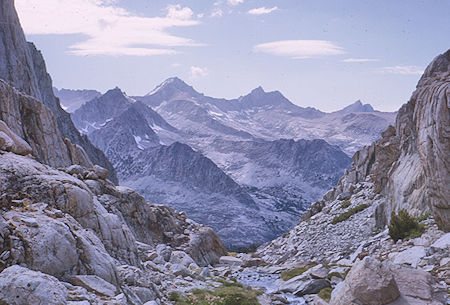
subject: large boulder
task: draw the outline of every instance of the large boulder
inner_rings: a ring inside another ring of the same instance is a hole
[[[16,265],[14,265],[4,270],[0,274],[0,303],[4,304],[15,305],[41,304],[56,305],[60,305],[67,304],[68,293],[66,287],[54,277],[40,272],[30,270],[26,268]]]
[[[366,257],[361,261],[356,262],[348,274],[345,280],[340,286],[338,290],[334,292],[330,304],[333,305],[347,305],[354,304],[377,305],[387,304],[399,298],[400,292],[393,274],[387,265],[376,260],[370,257]]]
[[[11,130],[6,124],[6,123],[0,120],[0,149],[12,152],[21,155],[27,155],[31,153],[32,149],[30,145],[24,140],[13,132]]]
[[[436,304],[445,304],[446,289],[438,286],[434,277],[429,273],[421,270],[417,270],[396,265],[389,265],[402,296],[394,303],[399,305],[404,304],[415,304],[419,305]]]
[[[43,206],[32,205],[22,209],[15,209],[7,212],[3,216],[9,226],[10,233],[9,240],[11,254],[10,263],[22,264],[31,269],[43,272],[61,279],[65,279],[76,274],[94,274],[115,285],[119,283],[114,260],[106,251],[101,241],[92,231],[84,229],[69,215],[57,218],[54,211]],[[46,213],[52,216],[47,216]]]

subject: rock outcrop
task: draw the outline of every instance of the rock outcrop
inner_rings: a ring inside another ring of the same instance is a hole
[[[440,227],[446,230],[450,230],[450,192],[448,186],[450,182],[450,139],[448,127],[450,122],[450,50],[435,58],[427,68],[409,102],[401,107],[398,113],[395,126],[391,126],[382,134],[382,138],[371,145],[355,153],[353,166],[349,173],[343,177],[336,187],[324,197],[328,200],[334,199],[343,192],[351,191],[357,183],[366,181],[374,184],[375,192],[381,194],[386,200],[386,204],[381,208],[383,212],[379,213],[377,221],[381,225],[386,224],[390,217],[391,211],[406,209],[415,216],[431,211]]]
[[[340,180],[336,186],[306,212],[297,226],[283,236],[259,248],[256,254],[269,263],[286,265],[313,260],[319,262],[351,266],[364,257],[369,256],[387,261],[393,265],[388,268],[397,282],[401,296],[393,304],[408,302],[420,304],[441,304],[447,281],[449,266],[448,261],[441,261],[445,255],[443,249],[432,246],[432,240],[444,240],[446,235],[440,230],[449,231],[450,197],[448,188],[450,184],[449,157],[450,145],[448,131],[450,115],[449,111],[450,83],[450,50],[433,60],[420,80],[409,102],[399,110],[395,125],[383,132],[381,139],[354,154],[352,167]],[[425,231],[421,238],[395,243],[390,238],[386,229],[392,211],[397,212],[403,208],[413,215],[420,218]],[[367,303],[357,296],[358,290],[351,291],[358,281],[349,277],[343,294],[333,304]],[[364,281],[368,289],[358,289],[366,294],[375,287],[373,280],[368,279]],[[405,285],[407,276],[425,278],[409,286]],[[425,285],[428,289],[422,302],[418,293],[412,292]],[[378,304],[394,300],[377,300]],[[332,288],[338,288],[336,281]],[[365,277],[358,275],[359,280]],[[347,298],[354,296],[355,300]]]
[[[73,144],[78,145],[83,148],[92,162],[106,168],[110,171],[111,175],[110,179],[114,182],[118,182],[114,169],[103,153],[91,144],[88,138],[81,136],[70,119],[70,115],[61,108],[59,101],[53,93],[51,76],[47,73],[44,60],[41,53],[37,50],[33,44],[26,42],[25,37],[15,10],[13,0],[6,0],[1,2],[0,7],[0,35],[1,39],[0,48],[0,78],[10,85],[14,87],[22,93],[33,97],[44,104],[54,115],[59,131],[63,137],[69,139]]]
[[[24,139],[31,147],[33,156],[39,161],[54,167],[65,167],[74,164],[79,164],[87,167],[92,166],[92,164],[84,149],[68,140],[63,138],[57,127],[57,123],[53,114],[47,106],[30,96],[21,93],[11,86],[0,80],[0,119],[5,122],[8,128],[16,135],[18,139]]]
[[[79,275],[96,276],[116,287],[118,292],[113,295],[123,292],[129,303],[141,304],[150,299],[137,297],[133,291],[146,290],[145,295],[155,295],[153,284],[142,288],[144,282],[140,280],[129,285],[123,282],[120,268],[134,268],[145,277],[153,277],[142,263],[156,257],[145,254],[155,250],[162,245],[168,249],[177,249],[188,257],[194,268],[215,264],[226,251],[221,241],[213,231],[187,219],[185,215],[163,206],[150,205],[139,195],[131,189],[115,186],[105,178],[104,170],[97,167],[87,168],[77,165],[70,166],[63,171],[54,169],[38,162],[29,157],[3,151],[0,155],[0,238],[0,271],[18,264],[31,270],[38,271],[53,276],[63,283],[67,281],[79,285],[71,279]],[[179,263],[174,261],[171,268],[175,268]],[[184,276],[192,275],[189,268]],[[155,267],[157,273],[164,272]],[[169,260],[172,251],[167,252]]]

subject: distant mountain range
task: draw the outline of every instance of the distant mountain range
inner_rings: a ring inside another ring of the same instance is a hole
[[[67,112],[71,113],[78,109],[85,103],[93,99],[102,95],[101,93],[95,90],[82,90],[62,89],[58,89],[54,87],[53,88],[54,95],[60,99],[63,107]]]
[[[292,103],[279,92],[265,92],[260,86],[245,96],[231,100],[220,99],[204,96],[178,78],[170,78],[143,97],[128,97],[117,87],[87,102],[72,113],[72,119],[79,130],[88,135],[92,142],[104,151],[117,170],[121,184],[134,188],[140,192],[151,202],[162,203],[184,211],[194,220],[213,227],[229,248],[247,247],[267,241],[281,234],[295,225],[303,211],[335,184],[352,162],[348,154],[379,136],[379,132],[392,123],[395,114],[375,111],[369,104],[364,105],[359,101],[337,112],[325,113],[313,108],[303,108]]]

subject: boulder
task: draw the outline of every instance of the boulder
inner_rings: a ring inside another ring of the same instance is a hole
[[[207,227],[202,227],[190,234],[189,247],[189,254],[195,261],[199,266],[204,266],[213,265],[218,263],[221,256],[225,256],[227,253],[226,249],[218,235],[211,228]]]
[[[256,258],[250,257],[251,258],[245,257],[247,258],[243,258],[243,262],[242,267],[257,267],[262,265],[266,263],[265,262],[264,260],[260,258]]]
[[[57,277],[69,276],[79,263],[80,259],[77,249],[76,240],[72,234],[68,226],[56,219],[42,215],[35,217],[29,213],[21,213],[14,211],[10,211],[4,214],[5,219],[12,221],[15,228],[12,234],[19,237],[21,242],[14,245],[12,253],[13,259],[19,262],[28,262],[28,267],[51,275]],[[18,250],[26,245],[24,255],[26,256],[22,257],[22,251]],[[35,226],[29,227],[27,223],[36,223]]]
[[[170,269],[173,275],[178,276],[187,277],[192,275],[190,271],[185,267],[181,265],[178,264],[172,265]]]
[[[0,274],[0,303],[4,304],[15,305],[41,304],[56,305],[67,304],[68,293],[66,287],[54,277],[40,272],[30,270],[26,268],[16,265],[14,265],[4,270]]]
[[[84,287],[89,291],[97,294],[103,296],[114,297],[116,294],[116,287],[99,277],[95,275],[77,275],[70,278],[69,282],[74,285]]]
[[[339,289],[333,295],[330,304],[335,305],[363,304],[370,305],[380,305],[387,304],[395,300],[400,296],[400,292],[392,272],[387,265],[376,260],[370,257],[365,257],[363,260],[356,262],[348,274],[344,282],[338,285]]]
[[[210,272],[208,267],[204,267],[201,272],[200,275],[201,277],[205,278],[210,276]]]
[[[219,262],[220,264],[224,264],[234,266],[240,266],[244,263],[243,262],[241,259],[231,256],[222,256],[221,258],[220,256]]]
[[[69,166],[66,170],[67,173],[73,175],[78,175],[83,173],[85,169],[85,168],[77,164]]]
[[[323,266],[322,265],[318,265],[318,266],[311,268],[310,274],[313,279],[323,279],[327,278],[329,270]]]
[[[183,266],[187,268],[188,267],[192,264],[195,263],[194,261],[189,255],[182,251],[173,251],[169,261],[172,264],[178,264]]]
[[[305,281],[297,288],[299,289],[294,292],[295,295],[301,296],[309,294],[316,294],[320,292],[323,288],[331,287],[330,282],[324,279],[311,279],[309,280]]]
[[[160,244],[156,247],[156,251],[158,255],[164,259],[164,261],[169,262],[172,254],[172,250],[170,246],[164,244]]]
[[[8,127],[4,121],[0,120],[0,149],[12,152],[21,155],[27,155],[32,152],[32,148],[27,142],[17,135]]]
[[[109,171],[106,169],[98,165],[94,165],[93,169],[94,173],[98,176],[98,178],[103,180],[107,179],[109,175]]]
[[[408,300],[410,304],[444,304],[446,291],[445,289],[439,290],[437,287],[435,278],[430,273],[423,271],[395,265],[391,265],[390,268],[393,274],[401,295],[404,300]]]
[[[286,292],[293,293],[302,289],[305,282],[309,281],[310,278],[308,274],[304,273],[302,274],[294,277],[286,281],[279,280],[279,286],[278,290],[281,292]]]
[[[393,262],[395,264],[407,264],[412,266],[410,267],[416,268],[421,259],[422,258],[426,256],[426,252],[424,247],[422,246],[415,246],[401,252],[397,252],[391,253],[388,256],[389,260]]]
[[[445,249],[450,247],[450,233],[446,233],[434,242],[431,246],[432,248],[439,249]]]

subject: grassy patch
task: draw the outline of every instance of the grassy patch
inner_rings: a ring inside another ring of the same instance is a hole
[[[396,242],[401,239],[413,238],[420,237],[424,231],[424,224],[420,224],[418,220],[410,216],[406,210],[403,209],[399,211],[398,215],[392,212],[391,217],[389,228],[389,236]]]
[[[348,200],[344,200],[341,204],[341,208],[344,209],[350,206],[351,204],[352,203]]]
[[[221,282],[224,287],[237,287],[242,288],[244,287],[243,284],[239,283],[236,279],[232,278],[232,281],[230,282],[223,279],[217,279],[217,282]]]
[[[332,272],[328,274],[328,277],[327,275],[328,281],[329,279],[330,281],[333,276],[343,279],[343,276],[338,272]]]
[[[297,268],[290,270],[285,271],[281,273],[281,279],[283,279],[285,281],[302,274],[311,268],[317,265],[318,264],[315,263],[302,267]]]
[[[193,290],[185,296],[181,296],[180,298],[176,300],[176,305],[259,305],[257,298],[260,292],[253,290],[248,290],[241,287],[231,286],[215,288],[215,291],[200,289],[195,289]]]
[[[181,297],[179,293],[175,291],[174,291],[170,292],[170,293],[168,297],[170,301],[176,301],[180,300]]]
[[[347,211],[339,215],[334,217],[332,221],[332,224],[336,224],[340,222],[344,221],[351,217],[353,215],[367,208],[369,206],[366,204],[362,204]]]
[[[331,298],[332,288],[328,287],[327,288],[323,288],[318,294],[319,298],[320,297],[327,302],[329,302]]]

